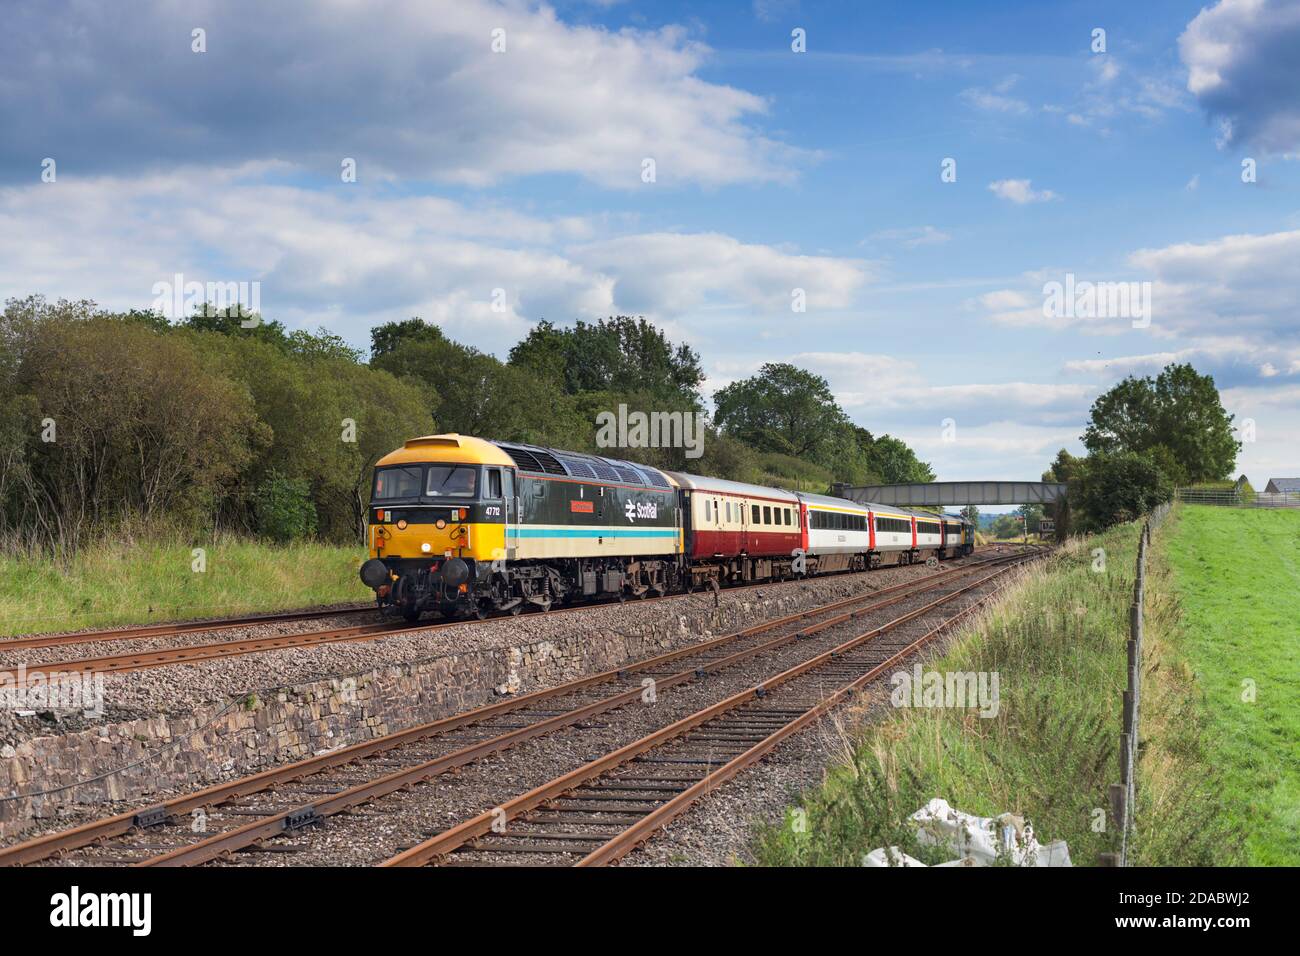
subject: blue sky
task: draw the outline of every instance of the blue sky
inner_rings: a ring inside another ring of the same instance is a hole
[[[789,360],[825,375],[852,418],[875,432],[903,436],[946,479],[1035,478],[1060,446],[1076,451],[1091,400],[1120,377],[1184,359],[1215,375],[1230,410],[1254,425],[1238,466],[1260,487],[1271,476],[1300,474],[1300,355],[1296,302],[1300,280],[1300,4],[1297,0],[1113,3],[706,3],[318,2],[90,3],[62,1],[7,10],[0,65],[0,294],[94,299],[109,307],[148,307],[160,280],[259,282],[263,313],[292,327],[327,327],[361,346],[374,323],[421,314],[456,338],[502,355],[534,322],[644,313],[701,351],[712,389],[754,372],[764,361]],[[1151,283],[1150,322],[1044,314],[1044,286],[1070,274],[1083,281]],[[341,182],[343,159],[356,160],[357,182]],[[943,160],[956,160],[956,181],[941,181]],[[806,53],[791,50],[794,29],[805,31]],[[56,179],[42,182],[43,159],[55,159]],[[793,290],[802,289],[807,311],[792,312]],[[192,30],[202,28],[207,51],[194,52]],[[1243,182],[1243,160],[1254,161],[1255,182]],[[1105,30],[1105,52],[1093,51],[1095,29]]]

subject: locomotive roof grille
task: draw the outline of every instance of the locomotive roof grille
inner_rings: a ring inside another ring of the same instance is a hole
[[[543,470],[541,465],[535,457],[530,453],[522,449],[504,445],[500,446],[513,460],[518,468],[527,471],[541,472]]]
[[[500,448],[508,454],[521,471],[549,474],[668,489],[673,487],[658,470],[629,462],[570,452],[553,451],[535,446],[499,444]]]
[[[512,458],[520,469],[538,473],[568,476],[569,472],[557,457],[545,449],[533,447],[527,448],[509,445],[499,445]]]
[[[646,484],[638,471],[634,468],[615,464],[614,468],[620,479],[626,483],[639,485]]]
[[[563,464],[571,476],[576,477],[594,478],[598,477],[595,469],[589,462],[570,456],[557,456],[561,464]]]

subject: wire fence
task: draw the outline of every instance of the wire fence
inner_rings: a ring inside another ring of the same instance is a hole
[[[1133,829],[1137,794],[1136,781],[1136,767],[1138,763],[1144,617],[1144,603],[1147,556],[1153,530],[1162,524],[1171,509],[1169,502],[1156,507],[1143,525],[1136,563],[1133,598],[1130,608],[1127,648],[1127,686],[1122,695],[1123,709],[1119,751],[1120,782],[1109,786],[1109,798],[1112,820],[1122,834],[1119,853],[1102,854],[1102,865],[1128,866],[1130,835]]]
[[[1218,489],[1182,488],[1176,490],[1176,499],[1184,503],[1243,508],[1300,508],[1300,492],[1259,493],[1247,492],[1232,488]]]

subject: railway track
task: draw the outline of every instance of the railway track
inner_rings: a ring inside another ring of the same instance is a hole
[[[331,610],[315,610],[236,617],[189,623],[176,623],[140,626],[106,630],[34,635],[17,638],[0,638],[0,651],[52,647],[76,644],[90,644],[197,634],[226,629],[267,624],[287,623],[375,611],[374,603]]]
[[[49,674],[125,673],[178,664],[195,663],[256,653],[336,643],[372,640],[384,637],[476,623],[475,619],[425,622],[413,624],[385,622],[299,633],[137,649],[118,653],[77,658],[23,663],[24,672],[15,676],[15,686],[24,686],[28,681],[42,679]],[[301,612],[293,615],[268,615],[261,618],[239,618],[239,623],[213,622],[196,627],[188,625],[160,625],[126,631],[97,632],[93,635],[64,634],[0,641],[0,655],[7,649],[23,649],[157,637],[179,636],[244,625],[327,616],[336,612]],[[584,604],[548,611],[551,615],[578,612],[593,605]],[[769,581],[727,589],[730,590],[769,586]],[[647,598],[642,603],[679,597],[673,594]]]
[[[837,646],[546,783],[401,852],[382,863],[384,867],[554,865],[598,866],[617,862],[712,791],[771,752],[779,743],[813,723],[984,605],[991,595],[976,598],[918,636],[890,641],[881,638],[1007,573],[1007,567],[842,643]]]
[[[902,584],[846,598],[609,671],[511,699],[153,805],[0,850],[0,865],[19,865],[60,857],[62,861],[97,864],[192,865],[218,859],[312,824],[537,737],[562,729],[639,700],[649,679],[658,692],[714,674],[939,588],[959,584],[1020,556],[983,559]],[[193,814],[204,813],[205,832],[192,833]]]

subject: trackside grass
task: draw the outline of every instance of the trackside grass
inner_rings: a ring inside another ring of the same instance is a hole
[[[1246,859],[1253,865],[1300,865],[1300,510],[1245,510],[1184,505],[1165,538],[1158,537],[1156,550],[1168,563],[1181,615],[1176,644],[1179,666],[1193,674],[1198,720],[1204,725],[1210,762],[1222,770],[1223,812],[1246,833]]]
[[[312,543],[278,546],[231,537],[197,542],[140,539],[97,543],[80,550],[66,567],[50,560],[0,556],[0,634],[8,635],[256,613],[373,600],[373,594],[361,584],[356,572],[365,555],[362,549]],[[193,548],[204,548],[205,571],[193,570]]]
[[[930,864],[953,855],[918,845],[907,816],[936,796],[965,811],[989,817],[1009,811],[1026,817],[1043,843],[1066,839],[1075,865],[1096,865],[1100,853],[1117,850],[1120,841],[1107,812],[1107,786],[1119,781],[1118,752],[1129,609],[1140,525],[1126,524],[1087,541],[1074,539],[1007,588],[998,604],[971,625],[944,655],[925,664],[925,671],[997,674],[1000,698],[996,716],[980,717],[978,709],[893,707],[888,685],[874,697],[886,710],[847,741],[847,760],[829,771],[823,785],[803,795],[781,825],[760,830],[754,846],[755,860],[762,865],[857,865],[872,848],[893,845]],[[1148,669],[1143,727],[1156,727],[1166,738],[1154,752],[1159,766],[1138,798],[1141,829],[1131,842],[1132,862],[1152,865],[1232,863],[1240,859],[1241,836],[1218,811],[1216,774],[1209,770],[1197,727],[1189,718],[1190,702],[1172,669],[1160,666],[1173,602],[1154,598],[1166,588],[1164,572],[1149,565],[1146,634]]]

